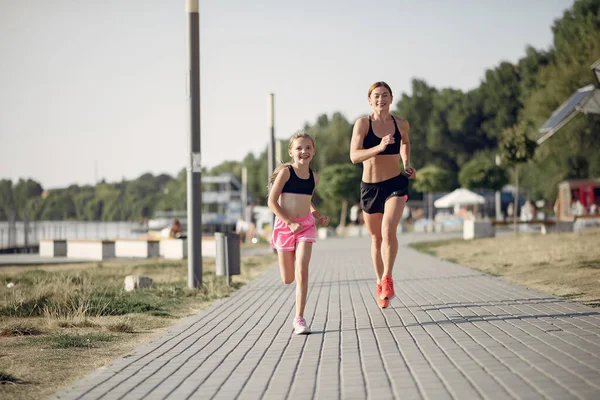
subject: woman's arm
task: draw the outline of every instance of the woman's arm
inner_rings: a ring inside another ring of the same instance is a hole
[[[409,135],[410,127],[408,121],[404,119],[400,119],[398,122],[398,126],[400,131],[402,135],[401,139],[400,154],[403,161],[404,170],[411,180],[415,178],[416,171],[410,165],[410,140]]]
[[[355,122],[351,141],[350,156],[351,162],[354,164],[361,163],[378,154],[384,150],[389,142],[390,138],[389,136],[384,137],[378,146],[368,149],[363,149],[362,144],[367,133],[368,129],[368,121],[365,117],[361,117]]]

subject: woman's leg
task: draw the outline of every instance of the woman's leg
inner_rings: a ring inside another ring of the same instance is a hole
[[[383,275],[387,275],[391,276],[398,249],[397,228],[400,220],[407,200],[406,197],[393,196],[386,201],[381,226],[382,243],[381,248],[381,255],[383,262]]]
[[[379,213],[368,214],[363,212],[364,221],[371,238],[371,255],[377,278],[377,283],[380,283],[384,270],[384,264],[382,258],[381,248],[382,244],[382,224],[383,214]]]
[[[388,301],[395,296],[394,286],[392,276],[392,272],[398,249],[398,243],[396,233],[397,227],[407,200],[405,196],[401,197],[393,196],[386,201],[385,205],[385,209],[382,222],[382,257],[384,266],[384,270],[381,282],[381,291],[380,298],[384,301]]]
[[[309,264],[312,252],[313,243],[309,242],[298,242],[296,249],[296,267],[295,271],[296,285],[296,315],[303,317],[307,297],[308,287]]]

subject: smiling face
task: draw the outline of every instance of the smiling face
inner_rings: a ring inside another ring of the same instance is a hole
[[[368,99],[369,103],[372,107],[375,112],[380,113],[385,110],[389,112],[390,105],[393,100],[392,91],[389,85],[383,81],[379,81],[374,83],[368,90]]]
[[[297,137],[290,143],[289,150],[289,155],[297,164],[301,165],[305,164],[309,164],[314,156],[315,152],[315,147],[312,138],[308,137]]]
[[[389,90],[384,86],[379,86],[371,91],[369,98],[369,103],[375,111],[380,112],[384,110],[388,111],[393,98]]]

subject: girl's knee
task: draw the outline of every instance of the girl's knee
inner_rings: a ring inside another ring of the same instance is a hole
[[[297,283],[297,284],[302,285],[303,283],[308,281],[308,272],[307,270],[303,272],[299,271],[296,274],[295,279]]]
[[[294,268],[292,267],[285,267],[281,269],[281,279],[284,284],[290,284],[295,281],[294,280]]]

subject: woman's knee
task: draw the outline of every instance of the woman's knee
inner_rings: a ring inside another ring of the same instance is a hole
[[[397,225],[393,226],[387,226],[382,229],[382,238],[390,240],[388,239],[396,238],[396,235]]]
[[[379,233],[371,233],[371,236],[372,244],[376,246],[377,247],[381,247],[381,246],[383,239],[382,235]]]
[[[397,243],[396,229],[393,227],[384,227],[382,230],[382,239],[385,244],[392,244]]]

